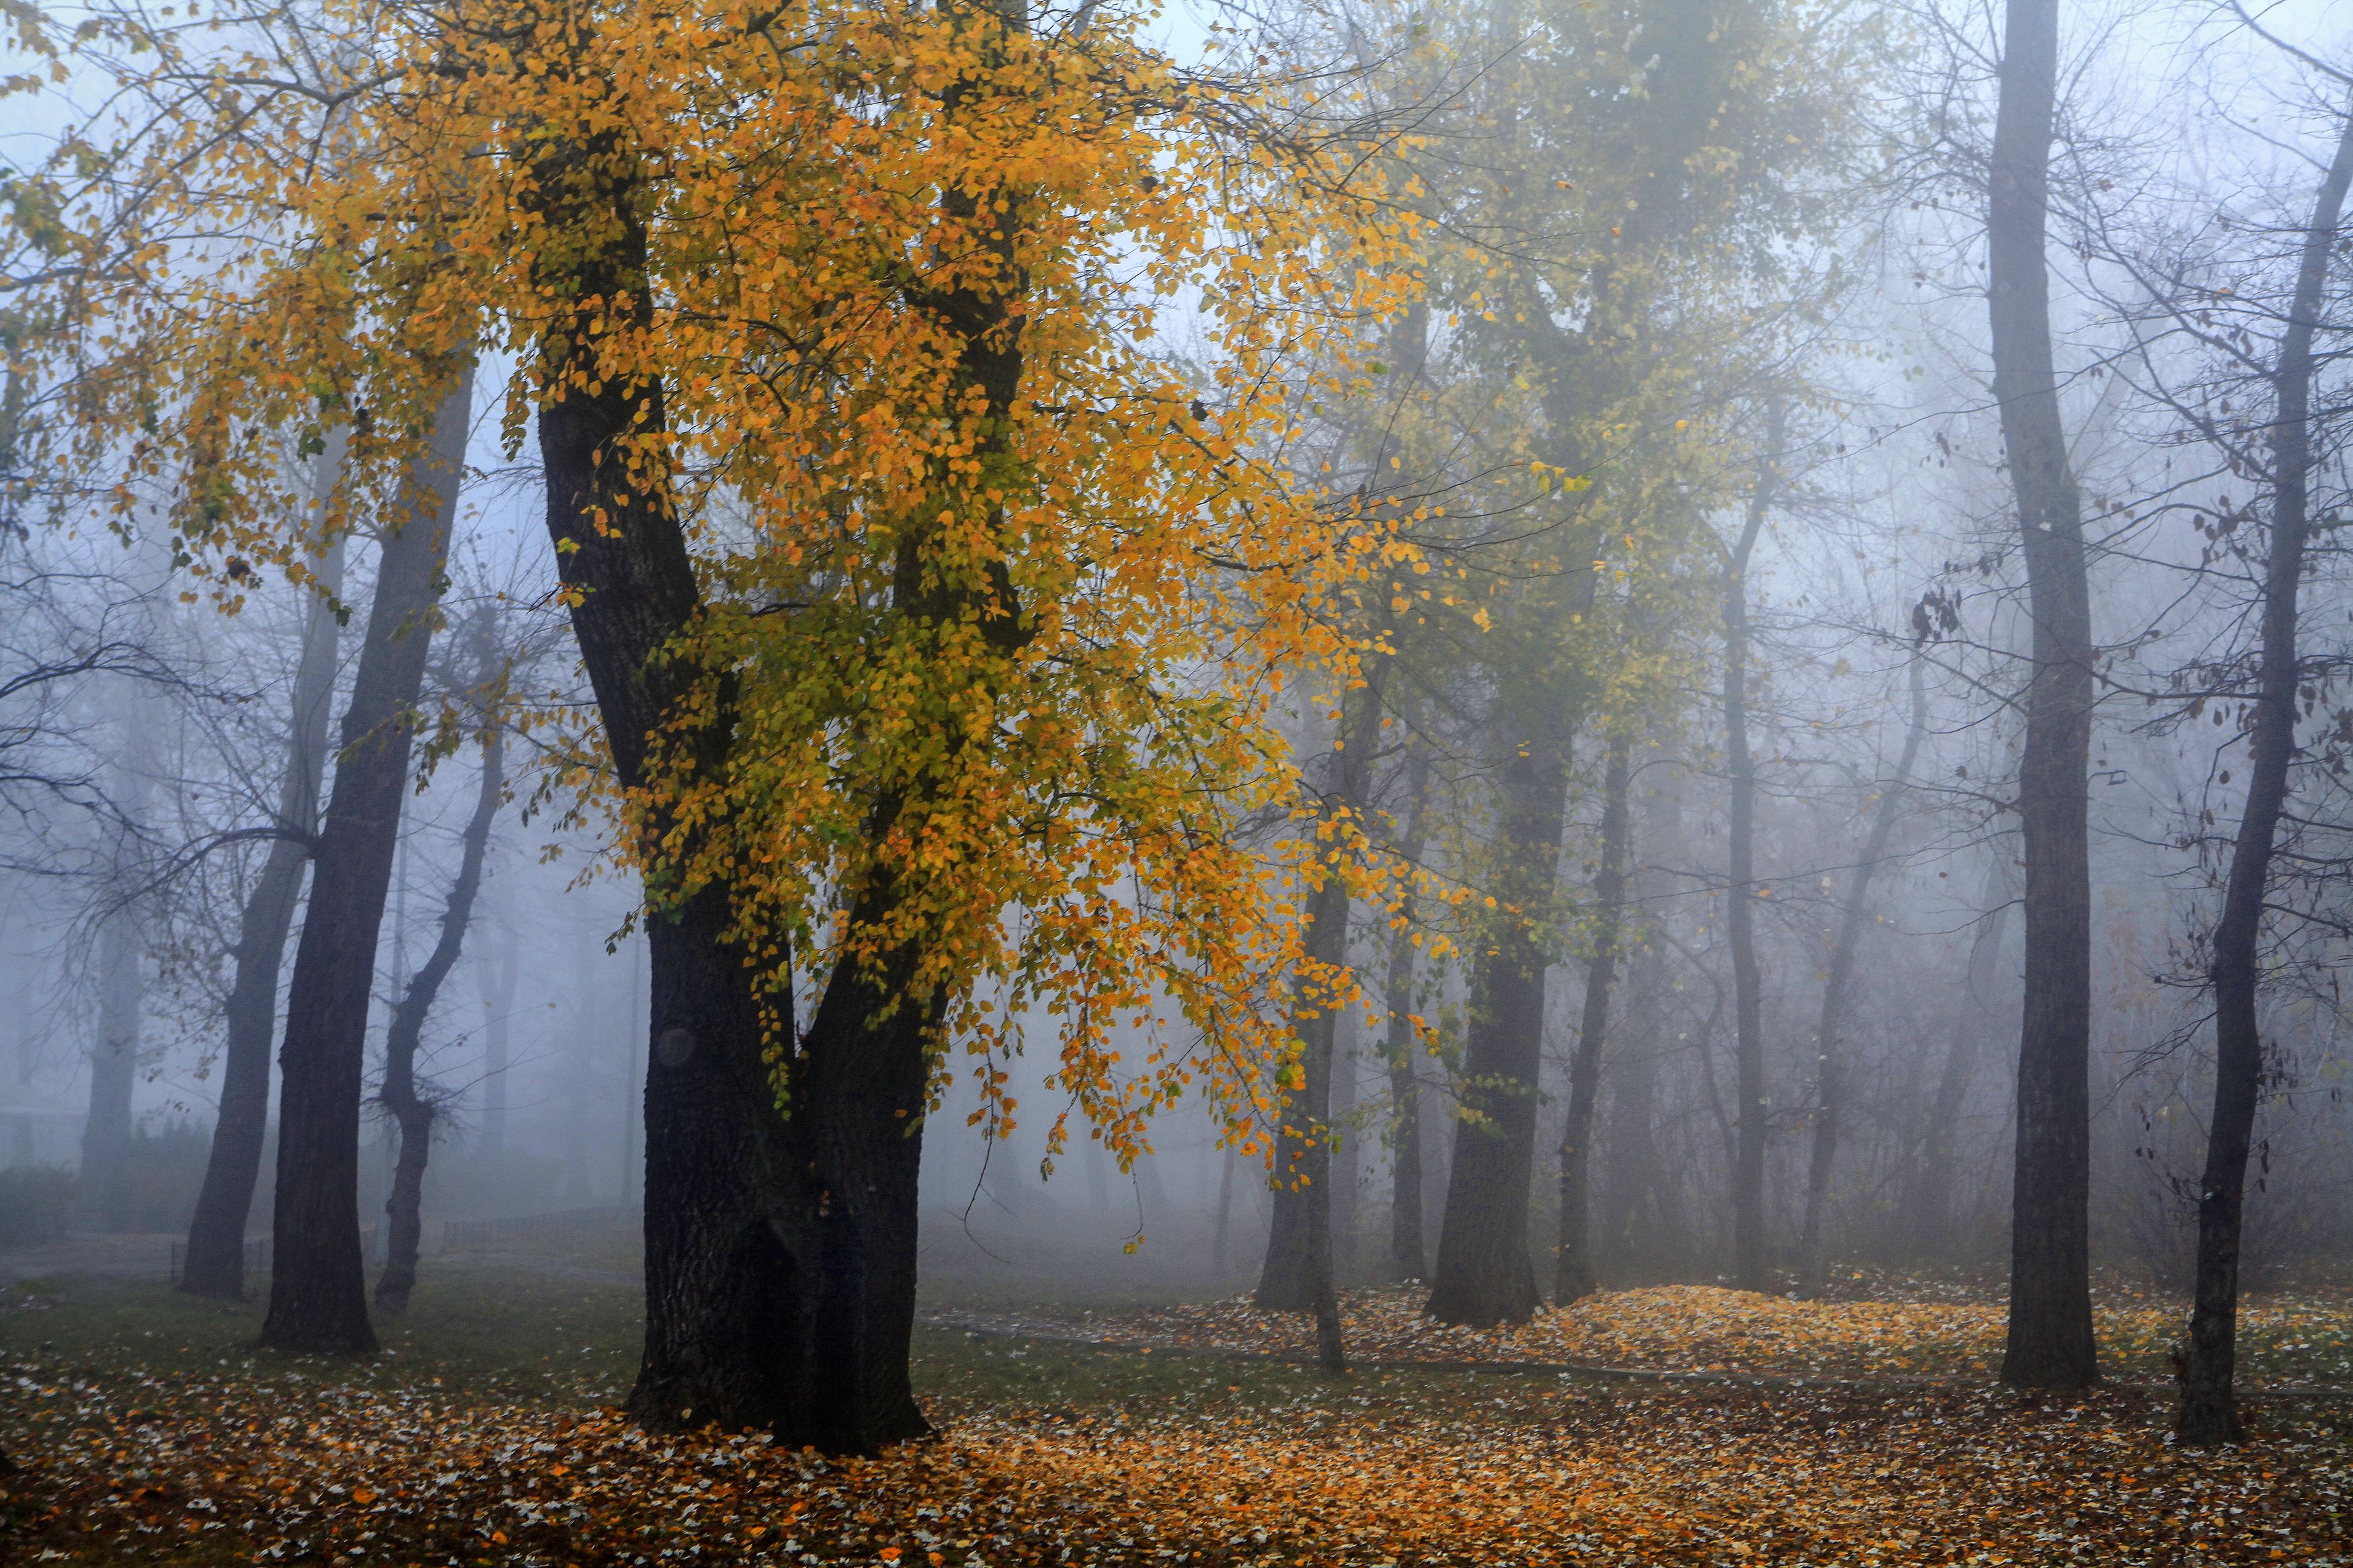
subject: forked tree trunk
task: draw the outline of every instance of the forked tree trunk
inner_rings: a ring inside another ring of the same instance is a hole
[[[2087,778],[2094,690],[2088,584],[2079,494],[2069,462],[2053,367],[2045,247],[2057,58],[2058,0],[2008,0],[1997,119],[1989,170],[1988,250],[1993,384],[2021,529],[2031,624],[2031,665],[2018,797],[2025,858],[2025,983],[2018,1078],[2010,1310],[2002,1381],[2017,1386],[2073,1388],[2095,1383],[2099,1374],[2091,1310],[2088,1248],[2091,942]]]
[[[1755,943],[1754,817],[1757,776],[1747,732],[1749,627],[1746,576],[1753,551],[1778,489],[1786,433],[1786,407],[1777,397],[1768,407],[1765,448],[1738,536],[1725,561],[1723,605],[1725,651],[1723,701],[1729,801],[1726,930],[1734,974],[1736,1037],[1736,1155],[1732,1186],[1736,1282],[1741,1289],[1761,1291],[1767,1289],[1766,1166],[1768,1114],[1762,1031],[1761,982]]]
[[[1398,1279],[1420,1280],[1427,1271],[1422,1172],[1421,1082],[1418,1068],[1423,1052],[1413,1019],[1417,948],[1414,939],[1415,901],[1409,885],[1400,899],[1390,940],[1384,986],[1385,1039],[1393,1114],[1391,1262]],[[1407,814],[1398,851],[1409,869],[1418,867],[1424,849],[1424,816],[1429,781],[1429,748],[1419,744],[1407,755]]]
[[[1568,784],[1567,742],[1551,733],[1525,737],[1505,733],[1509,749],[1500,772],[1495,910],[1485,918],[1474,958],[1462,1068],[1464,1120],[1457,1131],[1429,1313],[1441,1321],[1481,1327],[1526,1321],[1541,1304],[1529,1252],[1529,1220],[1548,942]]]
[[[340,535],[322,543],[314,556],[312,593],[295,679],[287,752],[278,812],[279,831],[241,914],[232,989],[225,1008],[226,1034],[218,1114],[205,1174],[191,1223],[179,1289],[190,1293],[241,1300],[244,1293],[244,1240],[265,1146],[269,1117],[270,1061],[284,953],[316,833],[342,621],[336,602],[343,586],[343,540]],[[326,528],[348,436],[338,427],[319,461],[311,500],[314,527]]]
[[[420,696],[470,424],[471,368],[457,367],[434,413],[432,431],[403,482],[395,531],[384,542],[366,635],[343,726],[343,741],[314,864],[312,889],[295,962],[281,1059],[282,1084],[273,1235],[273,1279],[260,1342],[270,1348],[318,1353],[374,1350],[358,1220],[358,1142],[365,1041],[381,929],[407,785],[415,708]]]
[[[1843,1059],[1841,1047],[1845,1005],[1856,955],[1868,925],[1866,899],[1872,883],[1886,856],[1900,803],[1906,789],[1925,735],[1928,709],[1922,665],[1916,654],[1910,663],[1910,719],[1894,776],[1882,784],[1864,854],[1852,868],[1843,912],[1825,980],[1817,1038],[1817,1097],[1799,1247],[1800,1289],[1809,1296],[1820,1294],[1827,1270],[1827,1205],[1844,1112]]]
[[[1630,739],[1622,730],[1610,738],[1605,767],[1600,860],[1592,883],[1596,922],[1578,1037],[1571,1063],[1568,1101],[1560,1152],[1559,1195],[1559,1242],[1555,1287],[1556,1305],[1564,1307],[1597,1289],[1591,1231],[1591,1147],[1603,1050],[1609,1034],[1611,994],[1625,915],[1626,863],[1629,837]]]
[[[439,1105],[437,1098],[419,1089],[415,1068],[422,1034],[441,988],[459,960],[479,892],[491,828],[504,792],[504,716],[494,707],[484,714],[481,773],[475,808],[461,837],[460,863],[446,903],[436,945],[400,998],[387,1027],[382,1102],[399,1130],[399,1147],[386,1205],[385,1261],[374,1295],[377,1305],[389,1312],[405,1312],[415,1287],[421,1233],[421,1192]],[[498,679],[494,612],[482,612],[473,627],[475,685],[487,693]]]
[[[2278,821],[2286,797],[2302,669],[2298,645],[2299,589],[2308,535],[2313,338],[2353,166],[2353,110],[2348,112],[2335,155],[2315,201],[2273,384],[2277,406],[2272,434],[2274,494],[2269,557],[2262,594],[2262,660],[2253,726],[2248,785],[2221,915],[2213,938],[2211,973],[2216,1000],[2216,1080],[2206,1165],[2200,1187],[2195,1295],[2176,1432],[2182,1442],[2210,1447],[2242,1436],[2234,1394],[2235,1331],[2246,1171],[2261,1087],[2263,1051],[2258,1028],[2259,939]]]

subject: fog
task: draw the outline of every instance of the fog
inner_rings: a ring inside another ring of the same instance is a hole
[[[1370,756],[1359,806],[1417,892],[1358,896],[1335,955],[1362,990],[1328,1014],[1332,1266],[1343,1287],[1431,1277],[1469,1142],[1532,1113],[1509,1241],[1551,1295],[1592,976],[1613,990],[1588,1087],[1589,1266],[1606,1287],[1690,1280],[1816,1289],[1808,1275],[1912,1268],[1988,1279],[2010,1268],[2028,898],[2018,803],[2035,626],[1988,331],[1984,200],[1999,14],[1961,6],[1751,16],[1779,86],[1740,89],[1750,173],[1651,202],[1609,184],[1648,156],[1682,172],[1673,69],[1646,87],[1641,27],[1672,32],[1676,6],[1546,52],[1513,5],[1402,13],[1279,6],[1251,47],[1291,56],[1301,123],[1339,113],[1335,79],[1415,132],[1386,148],[1398,205],[1420,208],[1419,301],[1357,333],[1385,362],[1335,397],[1296,371],[1301,435],[1265,461],[1400,527],[1461,601],[1395,600],[1369,734],[1327,672],[1300,668],[1275,714],[1314,799],[1334,799],[1339,726]],[[2344,16],[2315,4],[2263,12],[2263,36],[2206,6],[2068,9],[2047,257],[2059,410],[2084,518],[2096,689],[2089,760],[2089,1257],[2103,1277],[2172,1292],[2190,1286],[2214,1069],[2211,942],[2244,796],[2272,497],[2269,397],[2303,225],[2343,126]],[[62,1226],[173,1240],[189,1228],[220,1110],[225,1028],[246,909],[284,824],[276,819],[312,588],[280,562],[237,569],[234,616],[172,553],[162,496],[118,538],[90,478],[14,473],[0,567],[0,1157],[16,1180],[71,1173]],[[501,398],[479,389],[374,970],[356,1202],[372,1269],[382,1258],[400,1131],[382,1101],[391,1016],[438,940],[481,782],[483,723],[506,727],[506,770],[461,950],[426,1016],[415,1072],[432,1113],[420,1279],[456,1225],[495,1219],[636,1226],[646,1194],[645,1086],[661,1071],[640,886],[602,801],[596,702],[557,583],[534,443],[502,439]],[[1025,1054],[974,1058],[962,1037],[935,1038],[921,1157],[919,1271],[926,1292],[1224,1297],[1260,1284],[1286,1177],[1261,1150],[1282,1110],[1229,1125],[1197,1097],[1158,1110],[1125,1163],[1091,1129],[1041,1012]],[[2258,1289],[2353,1249],[2353,1115],[2340,981],[2348,917],[2341,679],[2353,595],[2335,532],[2347,503],[2348,289],[2339,242],[2317,331],[2298,752],[2262,959],[2263,1077],[2242,1277]],[[1481,967],[1486,908],[1539,873],[1533,1015],[1504,1021]],[[350,539],[332,710],[350,700],[380,551]],[[1557,827],[1514,838],[1513,766],[1557,750]],[[1589,233],[1599,191],[1647,249],[1601,289]],[[1620,77],[1509,113],[1531,76],[1616,51]],[[1727,594],[1746,616],[1745,763],[1726,725]],[[1535,1049],[1535,1080],[1503,1095],[1475,1036],[1489,1025]],[[1746,1137],[1761,1138],[1760,1275],[1741,1261]],[[1399,1134],[1411,1123],[1420,1234],[1409,1248],[1398,1225]],[[1212,17],[1159,24],[1191,65],[1221,60]],[[274,1110],[246,1234],[270,1235],[277,1161]],[[1627,772],[1623,849],[1607,844],[1611,745]],[[333,489],[328,458],[287,441],[282,471]],[[1612,313],[1640,356],[1577,359]],[[997,1068],[1013,1115],[994,1126],[975,1074]],[[792,982],[806,1026],[824,979],[804,962]],[[1200,297],[1164,308],[1209,342]],[[1109,1034],[1134,1064],[1151,1048],[1126,1020]],[[1622,913],[1596,878],[1620,855]]]

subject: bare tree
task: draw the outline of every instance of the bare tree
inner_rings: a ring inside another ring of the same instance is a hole
[[[1765,1185],[1768,1108],[1762,1016],[1762,989],[1755,934],[1756,881],[1754,836],[1757,773],[1748,738],[1749,618],[1747,573],[1752,554],[1780,484],[1787,427],[1787,405],[1777,397],[1767,406],[1763,447],[1739,532],[1725,552],[1722,590],[1724,652],[1723,706],[1728,795],[1727,873],[1725,885],[1726,936],[1734,974],[1736,1036],[1736,1156],[1732,1192],[1736,1283],[1745,1290],[1767,1289]]]
[[[1800,1285],[1809,1294],[1820,1292],[1827,1267],[1826,1212],[1845,1108],[1842,1045],[1855,960],[1870,921],[1868,897],[1873,881],[1886,859],[1900,806],[1916,764],[1927,726],[1929,707],[1921,658],[1916,656],[1909,662],[1910,717],[1893,775],[1879,782],[1867,846],[1852,869],[1841,921],[1825,978],[1816,1039],[1816,1098],[1799,1248]]]
[[[476,610],[464,635],[471,667],[466,692],[480,730],[480,774],[474,808],[461,836],[459,864],[446,900],[436,945],[400,996],[387,1027],[385,1070],[378,1100],[397,1125],[399,1146],[386,1204],[387,1236],[385,1263],[374,1297],[378,1307],[396,1313],[405,1311],[415,1287],[420,1239],[422,1188],[442,1097],[418,1075],[417,1059],[422,1035],[445,981],[455,967],[474,912],[492,826],[506,789],[504,690],[506,682],[495,600]]]
[[[411,465],[386,538],[315,860],[312,889],[297,953],[286,1019],[273,1238],[273,1281],[260,1342],[273,1349],[353,1352],[374,1348],[357,1219],[358,1138],[365,1041],[379,939],[408,783],[416,705],[421,692],[470,430],[472,369],[459,366],[436,406],[429,437]]]
[[[2024,839],[2026,978],[2019,1065],[2010,1310],[2002,1381],[2025,1387],[2081,1387],[2098,1380],[2089,1274],[2091,931],[2087,780],[2094,692],[2090,603],[2080,496],[2069,458],[2053,362],[2046,249],[2058,49],[2058,0],[2008,0],[1996,125],[1989,170],[1987,234],[1993,382],[2024,548],[2031,620],[2031,673],[2017,796]]]
[[[244,1294],[244,1239],[264,1151],[269,1114],[271,1045],[276,1033],[280,976],[317,827],[341,627],[343,542],[340,536],[323,542],[312,560],[313,590],[293,688],[290,719],[275,824],[279,831],[243,907],[234,954],[235,976],[225,1008],[226,1040],[218,1112],[205,1176],[193,1215],[178,1288],[186,1292],[238,1299]],[[346,432],[333,432],[314,472],[311,516],[322,530],[340,475]]]
[[[2247,1170],[2263,1069],[2263,1049],[2258,1028],[2259,949],[2275,840],[2287,793],[2305,669],[2299,647],[2299,593],[2311,527],[2313,342],[2353,168],[2353,112],[2348,112],[2305,230],[2288,317],[2269,381],[2275,411],[2270,433],[2272,499],[2269,554],[2261,588],[2261,654],[2252,722],[2249,777],[2209,968],[2215,998],[2216,1075],[2205,1168],[2198,1188],[2197,1279],[2176,1432],[2185,1443],[2213,1447],[2242,1435],[2234,1400],[2235,1336]]]

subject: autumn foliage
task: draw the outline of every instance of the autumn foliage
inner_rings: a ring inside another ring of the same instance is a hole
[[[1282,93],[1179,75],[1141,41],[1139,12],[1112,5],[1037,19],[983,5],[547,5],[495,3],[170,15],[103,8],[68,43],[19,15],[19,36],[117,91],[22,191],[12,241],[44,258],[24,352],[58,396],[39,431],[55,459],[96,477],[125,530],[161,530],[230,605],[253,563],[303,572],[288,452],[353,436],[335,527],[371,523],[454,368],[474,359],[503,379],[505,444],[515,450],[538,408],[618,385],[659,390],[627,455],[633,487],[685,526],[704,605],[662,658],[688,677],[643,788],[623,791],[584,748],[575,780],[639,826],[623,839],[661,900],[719,884],[772,1005],[773,1051],[788,1051],[792,997],[844,963],[887,968],[894,993],[980,1057],[989,1120],[1013,1112],[1000,1062],[1029,1024],[1052,1029],[1065,1090],[1124,1157],[1141,1150],[1148,1110],[1199,1088],[1239,1129],[1273,1104],[1292,1045],[1274,992],[1296,965],[1301,833],[1236,831],[1292,814],[1297,774],[1270,716],[1288,680],[1352,668],[1355,647],[1314,610],[1339,585],[1406,556],[1390,531],[1290,479],[1299,398],[1353,375],[1354,343],[1402,294],[1386,270],[1409,227],[1378,202],[1358,139],[1288,109]],[[618,283],[584,297],[582,279],[619,254]],[[1142,1061],[1113,1043],[1119,1020],[1142,1024]]]

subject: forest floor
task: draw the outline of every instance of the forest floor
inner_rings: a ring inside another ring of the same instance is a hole
[[[259,1307],[180,1298],[160,1281],[90,1274],[25,1279],[0,1295],[0,1441],[23,1468],[0,1480],[0,1563],[599,1564],[694,1562],[987,1568],[1068,1563],[1176,1564],[2001,1563],[2353,1565],[2353,1292],[2263,1299],[2250,1317],[2253,1440],[2213,1455],[2169,1446],[2160,1366],[2172,1309],[2124,1296],[2103,1302],[2102,1322],[2122,1384],[2073,1399],[2019,1397],[1988,1382],[1985,1300],[1891,1278],[1820,1304],[1697,1287],[1614,1292],[1506,1335],[1437,1333],[1419,1325],[1405,1292],[1352,1293],[1348,1314],[1360,1371],[1335,1381],[1292,1360],[1304,1331],[1231,1301],[1187,1307],[938,1302],[916,1338],[916,1383],[942,1435],[871,1460],[828,1460],[737,1435],[645,1436],[613,1410],[633,1369],[638,1296],[593,1256],[543,1258],[432,1258],[410,1314],[381,1323],[383,1354],[337,1362],[254,1352]],[[1680,1382],[1531,1365],[1563,1359],[1707,1377]]]

